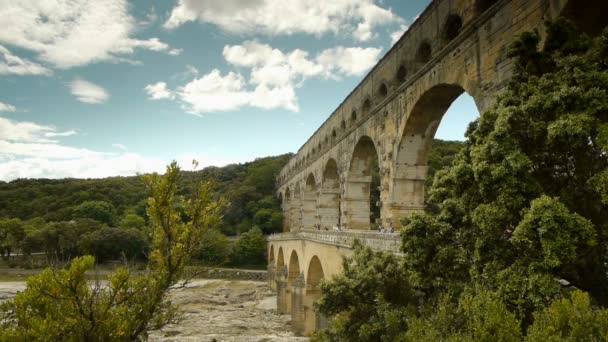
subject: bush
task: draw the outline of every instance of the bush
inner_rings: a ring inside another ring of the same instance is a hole
[[[125,257],[129,259],[143,257],[148,247],[145,237],[141,231],[133,228],[127,229],[104,227],[100,229],[81,236],[79,245],[83,253],[95,256],[97,261],[101,262],[109,260],[116,260]]]
[[[264,265],[266,262],[266,241],[262,232],[259,228],[255,227],[250,230],[242,234],[239,239],[234,245],[231,255],[231,263],[234,265],[248,266],[257,265]]]

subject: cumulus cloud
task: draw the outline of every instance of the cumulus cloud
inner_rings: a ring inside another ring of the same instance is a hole
[[[16,112],[17,110],[17,108],[15,106],[1,102],[0,103],[0,112]]]
[[[337,79],[346,76],[359,76],[371,68],[378,60],[381,52],[379,48],[344,47],[340,46],[322,51],[312,58],[308,52],[298,49],[286,52],[255,41],[247,41],[239,45],[226,45],[223,50],[223,55],[227,63],[238,69],[249,70],[248,78],[239,71],[231,71],[225,74],[216,69],[173,90],[168,89],[165,82],[150,84],[145,87],[150,99],[178,99],[189,112],[197,115],[209,112],[233,110],[246,106],[268,109],[281,108],[292,111],[299,111],[296,89],[306,80],[313,77]]]
[[[94,1],[84,0],[24,0],[14,1],[2,2],[0,13],[0,42],[32,51],[37,54],[37,58],[58,68],[64,69],[102,61],[120,62],[129,60],[125,56],[132,54],[137,48],[154,51],[163,51],[174,54],[179,52],[157,38],[143,39],[134,38],[133,35],[137,28],[137,21],[128,13],[129,5],[127,0],[98,0]],[[19,70],[27,70],[31,73],[43,74],[50,72],[42,66],[24,60],[20,62],[13,61],[13,65],[23,64]]]
[[[149,99],[156,100],[173,98],[173,94],[168,90],[167,85],[165,82],[158,82],[154,84],[147,85],[144,89],[149,96]]]
[[[51,71],[43,66],[39,64],[23,58],[21,58],[13,54],[4,46],[0,45],[0,75],[5,74],[28,75],[50,75]]]
[[[210,0],[203,1],[193,0],[180,0],[173,9],[170,16],[164,24],[165,28],[172,29],[191,21],[198,21],[215,25],[226,31],[241,34],[248,34],[261,33],[272,35],[302,33],[317,35],[328,33],[350,32],[355,39],[362,41],[367,41],[375,36],[374,29],[377,27],[402,23],[403,19],[388,9],[383,8],[374,3],[374,0],[338,0],[330,1],[308,0]]]
[[[120,153],[114,153],[102,152],[68,145],[52,138],[60,139],[67,136],[78,134],[75,130],[61,131],[53,126],[24,121],[16,121],[0,117],[0,180],[7,181],[19,178],[63,178],[67,177],[84,178],[97,178],[113,176],[130,176],[138,173],[163,172],[169,161],[153,157],[148,157],[135,153],[126,152],[126,148],[120,144],[113,144],[113,146],[120,149]],[[186,154],[177,155],[175,159],[187,170],[191,169],[191,159],[197,159],[200,163],[199,168],[211,165],[222,166],[231,161],[209,157],[204,154]]]
[[[82,79],[74,79],[69,85],[71,93],[77,98],[77,100],[84,103],[95,104],[101,103],[105,101],[109,98],[109,94],[105,89],[100,86]]]

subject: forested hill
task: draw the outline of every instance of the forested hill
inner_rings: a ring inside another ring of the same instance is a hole
[[[95,211],[100,216],[98,220],[111,225],[118,225],[121,219],[130,213],[145,217],[145,201],[147,194],[143,181],[136,175],[131,177],[114,177],[99,179],[20,179],[9,182],[0,182],[0,218],[19,218],[23,220],[41,218],[47,221],[65,221],[77,218],[82,211]],[[257,213],[258,224],[266,232],[280,228],[279,206],[274,196],[275,178],[292,155],[286,154],[280,156],[260,158],[248,163],[227,165],[223,167],[208,167],[202,170],[193,172],[183,172],[180,188],[182,192],[189,193],[200,180],[213,180],[217,185],[217,190],[229,199],[231,204],[224,218],[222,230],[229,234],[249,230]]]
[[[61,222],[83,217],[91,218],[111,226],[119,226],[121,222],[131,214],[131,218],[136,217],[145,218],[145,201],[147,194],[143,181],[137,176],[130,177],[114,177],[99,179],[20,179],[9,182],[0,182],[0,218],[18,218],[22,220],[41,219],[47,222]],[[190,193],[200,180],[213,180],[217,185],[217,190],[228,199],[231,204],[223,220],[221,231],[230,236],[247,231],[253,226],[259,226],[265,234],[281,230],[282,214],[275,196],[275,178],[293,154],[286,154],[278,156],[261,158],[251,162],[220,167],[208,167],[202,170],[193,172],[183,172],[180,188],[184,194]],[[429,164],[429,177],[427,183],[427,189],[431,184],[435,171],[449,165],[461,146],[462,142],[436,140],[432,149]]]

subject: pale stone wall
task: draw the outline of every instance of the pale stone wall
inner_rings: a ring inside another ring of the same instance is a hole
[[[328,200],[323,189],[324,171],[330,160],[336,161],[339,181],[334,190],[340,201],[340,221],[350,229],[369,229],[369,179],[359,174],[361,167],[354,164],[355,147],[361,138],[368,137],[373,143],[381,174],[380,194],[381,220],[385,226],[392,222],[399,229],[401,216],[423,209],[424,199],[424,183],[427,171],[426,160],[432,139],[444,113],[455,98],[464,91],[473,97],[479,109],[483,110],[493,103],[511,77],[513,64],[506,56],[508,46],[519,33],[536,29],[542,34],[544,21],[555,17],[568,2],[564,0],[498,0],[483,13],[477,13],[474,0],[434,0],[406,33],[298,151],[281,172],[277,180],[286,218],[285,231],[337,223],[335,214],[326,210]],[[451,16],[458,16],[463,23],[457,35],[450,40],[445,37],[447,19]],[[416,53],[424,43],[431,49],[429,61],[420,61]],[[315,183],[312,195],[304,195],[304,187],[311,178]],[[406,70],[406,77],[397,79],[401,70]],[[386,87],[386,94],[379,90]]]

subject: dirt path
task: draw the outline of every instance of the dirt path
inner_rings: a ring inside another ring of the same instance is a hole
[[[199,279],[195,279],[185,288],[173,290],[171,294],[172,300],[179,305],[183,318],[179,324],[166,326],[162,331],[153,331],[150,335],[150,341],[202,341],[235,342],[274,341],[285,342],[290,341],[308,341],[308,338],[295,336],[290,330],[289,316],[276,314],[276,296],[269,291],[266,282]],[[0,300],[9,298],[25,288],[25,282],[21,281],[0,282]]]

